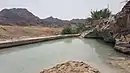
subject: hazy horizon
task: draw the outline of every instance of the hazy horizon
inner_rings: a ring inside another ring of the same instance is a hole
[[[107,8],[109,4],[109,8],[112,12],[114,14],[120,11],[122,7],[125,3],[120,3],[124,0],[100,0],[96,1],[92,0],[52,0],[54,1],[50,0],[24,0],[20,1],[16,0],[12,0],[8,1],[4,0],[5,1],[1,1],[0,8],[0,10],[7,8],[25,8],[27,9],[35,15],[41,18],[46,18],[50,16],[52,16],[56,18],[67,20],[78,18],[80,19],[82,18],[86,18],[90,16],[90,11],[92,10],[96,10],[100,9]]]

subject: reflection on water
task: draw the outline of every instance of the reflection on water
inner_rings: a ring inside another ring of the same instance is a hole
[[[99,39],[95,40],[97,39],[87,39],[87,41],[84,39],[81,40],[86,44],[90,44],[88,45],[92,47],[90,48],[94,48],[96,53],[99,53],[97,54],[101,56],[99,57],[106,59],[110,57],[108,56],[119,56],[120,54],[120,53],[114,50],[112,44],[108,43],[105,42]]]
[[[73,38],[68,39],[64,40],[64,43],[72,43]]]
[[[67,38],[69,39],[52,40],[54,41],[45,42],[41,43],[33,44],[22,46],[9,48],[1,50],[0,51],[0,73],[39,73],[43,68],[47,68],[52,66],[56,64],[57,63],[66,61],[71,60],[76,60],[83,61],[90,64],[95,67],[99,69],[101,72],[106,73],[119,73],[116,69],[112,68],[104,62],[109,56],[111,53],[113,56],[120,55],[115,51],[114,51],[112,47],[106,44],[101,41],[99,41],[92,39],[85,39],[71,38]]]

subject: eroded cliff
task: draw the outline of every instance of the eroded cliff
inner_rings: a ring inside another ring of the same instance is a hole
[[[83,37],[96,37],[101,38],[108,42],[112,42],[115,43],[115,49],[121,52],[125,53],[130,54],[130,28],[129,30],[130,26],[130,1],[128,1],[124,7],[123,6],[122,10],[115,15],[112,15],[108,18],[97,20],[96,19],[93,23],[94,27],[91,29],[95,29],[92,31],[94,32],[88,33]]]

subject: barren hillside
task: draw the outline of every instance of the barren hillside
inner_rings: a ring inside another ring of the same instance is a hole
[[[55,35],[61,32],[62,28],[56,28],[42,27],[40,27],[36,26],[38,27],[34,26],[36,27],[32,26],[28,27],[30,26],[2,26],[1,24],[0,29],[0,40],[14,39],[27,38],[31,37],[46,36]]]

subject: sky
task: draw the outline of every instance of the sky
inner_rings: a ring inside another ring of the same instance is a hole
[[[90,16],[90,11],[93,10],[97,10],[102,9],[107,7],[111,8],[110,9],[113,13],[114,14],[120,11],[122,7],[125,3],[126,2],[122,3],[120,3],[124,0],[0,0],[0,10],[1,10],[5,8],[25,8],[29,10],[31,12],[37,16],[41,18],[45,18],[51,16],[62,19],[69,20],[75,18],[86,18]]]

